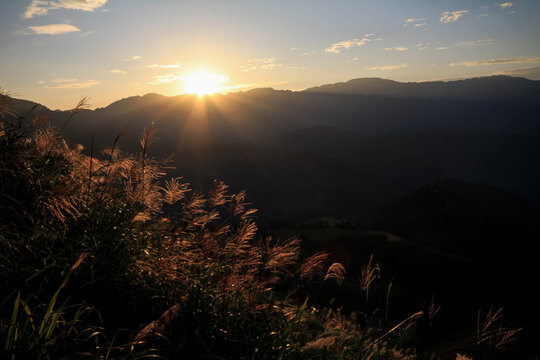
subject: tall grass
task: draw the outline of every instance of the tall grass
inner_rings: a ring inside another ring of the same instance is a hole
[[[71,112],[60,129],[48,128],[44,114],[17,116],[11,108],[7,97],[0,95],[0,112],[5,118],[0,129],[0,291],[0,355],[7,359],[97,358],[101,359],[151,357],[159,355],[164,358],[273,359],[408,359],[415,357],[413,349],[403,349],[402,333],[422,315],[418,312],[395,326],[372,328],[365,323],[361,314],[345,313],[336,305],[319,308],[311,300],[328,284],[346,286],[346,269],[339,263],[328,264],[329,255],[323,252],[302,259],[299,239],[276,239],[259,236],[253,208],[246,201],[245,192],[231,193],[223,182],[216,180],[206,193],[196,192],[180,178],[166,179],[171,158],[154,159],[150,156],[149,147],[156,138],[156,129],[151,125],[142,135],[140,152],[132,156],[120,150],[121,132],[113,140],[110,148],[98,151],[92,145],[88,155],[82,145],[69,145],[62,137],[63,131],[88,102],[84,97]],[[367,306],[371,284],[378,279],[380,271],[372,256],[362,270],[360,283]],[[389,285],[385,312],[387,316],[390,292]],[[491,333],[482,331],[482,340]]]

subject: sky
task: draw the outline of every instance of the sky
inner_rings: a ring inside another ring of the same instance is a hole
[[[35,101],[53,109],[70,109],[83,96],[90,97],[91,108],[102,107],[122,98],[150,93],[172,96],[190,91],[189,82],[197,72],[211,74],[220,92],[243,91],[258,87],[299,90],[314,86],[365,77],[377,77],[401,81],[447,80],[501,74],[540,80],[540,0],[522,0],[497,2],[484,0],[355,0],[118,0],[0,0],[0,87],[16,97]]]

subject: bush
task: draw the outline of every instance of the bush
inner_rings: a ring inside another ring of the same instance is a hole
[[[326,272],[328,255],[321,252],[300,261],[300,240],[294,238],[282,241],[258,237],[253,209],[245,202],[245,193],[231,194],[224,183],[216,180],[207,194],[195,192],[181,178],[165,179],[170,159],[152,159],[147,150],[156,137],[155,128],[149,127],[142,136],[140,154],[126,155],[118,147],[119,134],[110,148],[98,153],[92,147],[85,153],[81,145],[70,146],[61,138],[62,130],[84,105],[83,99],[59,130],[42,125],[44,117],[38,114],[31,125],[25,118],[2,122],[0,133],[0,290],[4,300],[0,305],[0,344],[3,358],[128,358],[160,355],[166,358],[283,359],[287,358],[356,359],[408,359],[414,356],[411,351],[401,351],[396,329],[414,322],[414,316],[386,332],[361,325],[360,316],[342,314],[338,309],[316,309],[310,299],[316,297],[326,282],[343,283],[346,270],[339,264],[332,264]],[[376,277],[370,261],[366,268],[365,297],[367,302],[369,285]],[[0,112],[9,115],[3,94],[0,98]]]

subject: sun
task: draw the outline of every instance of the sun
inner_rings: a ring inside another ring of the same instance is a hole
[[[226,76],[210,73],[204,70],[197,71],[199,72],[189,74],[183,77],[184,83],[184,91],[187,93],[196,94],[201,97],[205,95],[210,94],[217,92],[221,89],[221,83],[225,82],[229,79]]]

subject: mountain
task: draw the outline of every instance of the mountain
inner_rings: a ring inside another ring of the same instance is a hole
[[[181,95],[172,97],[150,94],[123,99],[88,113],[77,124],[87,130],[91,128],[97,131],[102,128],[108,131],[113,127],[124,126],[126,135],[132,130],[138,134],[141,128],[153,122],[160,128],[167,128],[167,133],[176,136],[190,133],[189,137],[210,135],[214,138],[238,141],[257,141],[283,132],[317,126],[335,127],[343,130],[369,134],[399,133],[425,131],[458,131],[500,132],[516,134],[540,135],[540,123],[537,116],[540,111],[540,81],[500,76],[492,77],[443,82],[403,83],[380,79],[357,79],[344,83],[332,84],[297,92],[268,89],[259,89],[222,95],[218,94],[200,99],[194,95]]]
[[[540,154],[540,144],[538,136],[492,132],[462,131],[424,131],[400,133],[364,134],[331,127],[311,127],[283,133],[272,138],[269,142],[277,147],[325,154],[330,157],[351,165],[358,169],[367,177],[377,174],[380,188],[387,182],[392,182],[392,187],[401,186],[403,194],[431,182],[448,177],[493,185],[507,190],[534,201],[540,201],[540,192],[536,183],[540,177],[540,168],[537,164],[537,158]]]
[[[522,251],[540,239],[540,233],[536,226],[536,220],[540,215],[539,207],[503,190],[487,185],[447,179],[426,186],[391,202],[364,218],[367,227],[378,227],[399,234],[428,247],[477,261],[481,261],[493,264],[525,263],[524,259],[529,257]]]
[[[404,83],[377,78],[367,78],[355,79],[344,82],[319,86],[306,89],[306,92],[333,94],[340,94],[421,98],[464,99],[491,100],[498,99],[518,101],[528,101],[532,99],[537,99],[540,94],[540,81],[536,81],[527,79],[500,75],[495,76],[449,81],[408,82]]]
[[[404,83],[380,79],[357,79],[296,92],[266,88],[199,98],[194,95],[163,96],[158,94],[149,94],[122,99],[102,108],[82,112],[72,119],[62,133],[69,141],[82,144],[86,149],[100,149],[111,146],[116,135],[121,132],[119,147],[128,152],[137,152],[141,131],[153,123],[158,130],[158,141],[152,145],[151,152],[156,155],[174,154],[175,173],[202,188],[216,177],[228,183],[234,191],[246,190],[263,218],[282,218],[302,220],[325,216],[358,220],[375,209],[422,186],[447,178],[492,185],[535,202],[540,202],[540,168],[537,161],[540,156],[540,82],[517,78],[496,76],[447,82]],[[69,111],[53,111],[38,105],[33,111],[46,113],[54,125],[61,126],[69,116]],[[18,100],[14,103],[19,114],[26,114],[36,103]]]

